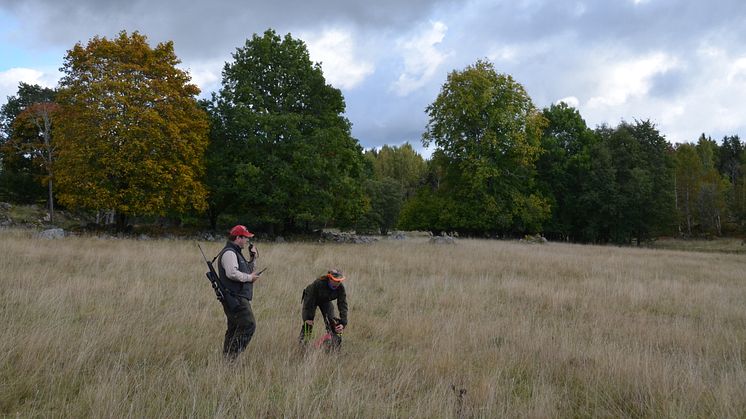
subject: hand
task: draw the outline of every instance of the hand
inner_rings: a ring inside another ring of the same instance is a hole
[[[257,252],[256,246],[253,245],[253,243],[249,245],[249,251],[251,255],[251,259],[255,259],[258,255],[258,250]]]
[[[342,333],[342,332],[344,329],[344,325],[340,324],[337,324],[335,327],[336,334],[337,333]]]

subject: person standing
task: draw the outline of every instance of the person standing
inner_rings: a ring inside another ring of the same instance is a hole
[[[253,285],[259,279],[260,275],[253,273],[258,253],[255,247],[248,240],[255,235],[242,225],[236,225],[229,232],[228,242],[218,255],[219,278],[223,285],[235,302],[229,306],[224,302],[223,307],[227,320],[227,328],[224,339],[223,354],[228,359],[235,359],[247,346],[254,334],[256,327],[255,319],[251,307],[251,301],[253,297]],[[242,251],[248,244],[249,258],[244,257]]]
[[[340,335],[347,325],[348,308],[345,288],[343,284],[346,278],[343,272],[337,269],[332,269],[307,286],[303,291],[302,298],[302,318],[303,322],[299,339],[304,346],[311,338],[317,306],[320,310],[333,348],[338,348],[341,343]],[[339,317],[335,316],[332,301],[336,300]]]

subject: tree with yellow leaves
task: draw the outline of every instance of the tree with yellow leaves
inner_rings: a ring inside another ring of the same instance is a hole
[[[125,227],[129,216],[140,215],[164,215],[168,213],[205,210],[206,191],[200,180],[204,172],[203,157],[208,141],[208,118],[195,99],[200,90],[191,83],[189,75],[175,66],[180,63],[175,54],[172,42],[160,43],[154,48],[150,47],[145,36],[135,32],[130,35],[123,31],[114,39],[95,37],[84,46],[79,43],[66,53],[57,101],[62,107],[56,130],[57,157],[55,167],[60,202],[70,207],[92,210],[115,210],[118,230]]]

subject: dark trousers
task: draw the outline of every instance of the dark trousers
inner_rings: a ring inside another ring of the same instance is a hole
[[[255,318],[252,311],[250,302],[247,298],[238,297],[238,305],[234,310],[230,310],[224,303],[223,306],[227,321],[227,328],[224,339],[223,350],[224,355],[228,358],[233,359],[245,349],[253,336],[256,328]]]
[[[317,306],[321,312],[323,320],[324,321],[326,330],[331,333],[333,337],[331,342],[334,347],[337,348],[341,345],[341,337],[335,333],[332,333],[333,325],[329,323],[329,320],[335,318],[335,311],[332,302],[326,301],[317,303],[314,309],[314,314]],[[305,323],[305,320],[314,320],[313,318],[311,319],[303,319],[303,323],[299,337],[300,343],[305,343],[310,337],[313,327]]]

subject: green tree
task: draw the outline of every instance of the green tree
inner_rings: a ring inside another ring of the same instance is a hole
[[[610,237],[614,242],[629,243],[635,238],[639,244],[659,234],[671,233],[675,225],[674,164],[670,145],[650,121],[637,121],[633,124],[622,122],[616,129],[602,131],[602,138],[609,149],[615,174],[617,197],[615,204],[618,212]]]
[[[444,176],[437,192],[453,211],[443,215],[441,221],[445,229],[470,234],[538,231],[549,215],[549,203],[538,191],[535,184],[535,164],[540,152],[541,133],[547,121],[536,109],[523,87],[508,75],[498,74],[491,63],[481,60],[463,70],[450,73],[437,98],[427,109],[429,121],[422,139],[425,146],[435,144],[435,161],[441,162]]]
[[[676,206],[678,210],[680,222],[679,231],[683,230],[682,223],[684,224],[687,236],[692,236],[692,230],[696,222],[695,216],[696,200],[700,186],[702,174],[702,162],[694,146],[690,144],[681,144],[676,147],[676,170],[675,174],[676,190]]]
[[[741,165],[741,174],[739,179],[733,186],[730,211],[732,213],[737,230],[741,234],[746,233],[746,163]],[[742,156],[746,162],[746,152]]]
[[[404,203],[401,209],[397,227],[404,230],[413,230],[437,232],[447,231],[450,227],[449,214],[453,210],[452,201],[447,199],[440,191],[444,176],[444,169],[447,165],[441,153],[435,152],[430,159],[425,161],[426,167],[420,187]]]
[[[191,83],[189,75],[176,67],[180,62],[175,55],[172,42],[160,43],[154,48],[150,47],[145,36],[135,32],[130,35],[123,31],[114,39],[95,37],[84,46],[79,43],[66,53],[58,98],[63,114],[57,125],[57,140],[58,157],[55,165],[60,201],[69,206],[93,210],[115,210],[118,229],[124,228],[130,215],[164,215],[168,213],[204,210],[206,190],[200,180],[204,169],[202,160],[207,143],[208,121],[204,111],[199,108],[195,99],[200,90]]]
[[[587,173],[587,181],[580,183],[582,189],[578,196],[576,217],[581,220],[586,220],[579,225],[580,230],[577,234],[577,241],[586,242],[607,243],[611,241],[619,215],[619,193],[613,161],[609,147],[605,142],[597,142],[590,147],[589,159]]]
[[[743,163],[742,158],[746,149],[737,134],[733,136],[725,136],[719,148],[718,163],[718,171],[723,175],[727,177],[731,184],[736,184],[741,176]]]
[[[370,168],[368,175],[369,179],[364,182],[364,187],[370,202],[370,208],[362,218],[358,226],[363,231],[373,231],[385,234],[398,224],[399,212],[404,202],[414,196],[424,178],[427,168],[426,162],[413,148],[408,142],[401,146],[391,146],[385,145],[379,150],[372,149],[365,152],[364,155]]]
[[[228,212],[251,221],[253,225],[264,224],[272,233],[317,227],[333,224],[344,228],[353,226],[367,208],[361,184],[364,165],[361,146],[351,137],[349,121],[344,117],[345,105],[341,92],[326,83],[320,65],[311,63],[305,43],[288,35],[281,39],[273,30],[268,30],[261,36],[255,35],[233,54],[233,61],[224,66],[221,91],[213,97],[212,118],[214,126],[208,160],[208,180],[211,210],[215,217],[222,212]]]
[[[743,194],[744,188],[744,164],[746,164],[746,148],[737,135],[732,136],[725,136],[719,148],[718,170],[729,182],[727,194],[728,223],[730,228],[739,230],[743,232],[742,226],[746,220],[742,214],[746,213],[746,209],[743,204],[744,200]]]
[[[54,204],[52,189],[52,162],[54,158],[54,146],[52,142],[52,127],[59,108],[54,102],[56,93],[54,89],[24,83],[20,83],[17,95],[9,97],[7,103],[0,108],[0,159],[2,163],[0,170],[0,196],[10,201],[22,203],[32,203],[44,198],[44,190],[42,184],[47,183],[47,201],[51,217],[53,216]]]
[[[701,233],[718,235],[722,235],[722,221],[727,210],[726,197],[729,187],[727,175],[722,175],[718,170],[721,155],[718,144],[702,133],[695,148],[700,158],[701,164],[700,179],[696,199],[696,206]]]
[[[415,192],[419,186],[427,169],[425,161],[414,149],[411,144],[407,143],[400,146],[393,146],[385,145],[379,150],[371,150],[365,153],[372,158],[373,167],[375,179],[381,179],[388,178],[396,180],[404,190],[407,197],[411,196]]]
[[[697,207],[701,229],[705,234],[722,235],[722,223],[727,210],[726,196],[730,185],[728,181],[715,170],[713,169],[704,172],[697,196]]]
[[[696,145],[696,150],[699,155],[704,170],[716,169],[719,165],[719,148],[717,143],[710,137],[706,137],[704,133],[699,138]]]
[[[561,102],[544,109],[542,113],[549,123],[542,136],[542,153],[537,162],[538,181],[539,187],[548,198],[552,211],[552,218],[545,224],[544,233],[549,237],[583,242],[584,233],[582,232],[588,221],[588,211],[581,207],[581,195],[589,189],[587,185],[593,180],[588,176],[593,161],[590,156],[592,147],[598,140],[593,131],[589,129],[577,110]]]
[[[370,208],[361,218],[356,227],[356,231],[370,233],[379,233],[385,235],[397,224],[401,208],[404,201],[403,199],[404,191],[399,181],[388,177],[381,179],[367,179],[364,183],[364,188],[366,195],[370,201]]]

